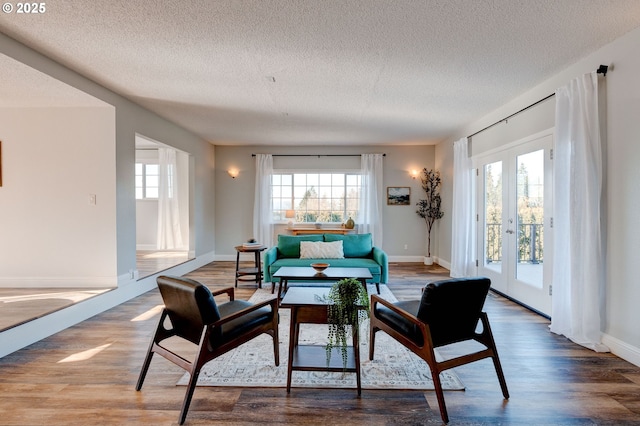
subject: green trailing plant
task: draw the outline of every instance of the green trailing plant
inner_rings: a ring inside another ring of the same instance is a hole
[[[343,367],[346,368],[347,362],[347,346],[348,337],[352,336],[353,328],[360,326],[361,321],[369,317],[369,296],[366,290],[360,281],[354,278],[345,278],[335,283],[332,287],[327,297],[328,309],[328,323],[329,329],[327,346],[326,344],[327,365],[329,365],[333,348],[340,348],[343,362]]]
[[[441,197],[439,191],[441,184],[440,172],[431,170],[424,168],[421,173],[421,177],[422,187],[426,194],[426,199],[421,200],[416,204],[418,208],[416,212],[420,217],[424,219],[427,226],[428,248],[428,257],[431,257],[431,232],[435,221],[443,217],[444,214],[441,210]]]

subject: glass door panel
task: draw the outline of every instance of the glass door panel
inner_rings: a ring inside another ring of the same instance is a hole
[[[478,215],[478,274],[491,279],[493,289],[543,313],[550,314],[551,300],[550,290],[551,264],[544,261],[545,244],[548,252],[551,246],[552,233],[548,226],[550,222],[552,169],[550,152],[552,147],[552,136],[548,134],[530,139],[499,152],[476,158],[474,162],[479,172],[477,209]]]
[[[538,288],[543,288],[544,234],[544,149],[516,156],[517,172],[516,176],[517,236],[517,247],[516,278],[524,283],[532,285]]]
[[[484,196],[485,200],[484,205],[484,242],[483,259],[484,267],[491,269],[498,273],[502,271],[502,225],[503,217],[502,162],[499,161],[484,165]]]

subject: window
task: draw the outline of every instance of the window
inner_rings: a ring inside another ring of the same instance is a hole
[[[157,199],[159,194],[159,164],[136,163],[135,166],[136,199]]]
[[[272,209],[274,222],[287,220],[285,216],[287,210],[295,210],[295,222],[314,222],[343,223],[350,217],[356,218],[359,210],[361,177],[359,173],[348,172],[338,173],[327,173],[323,172],[311,173],[277,172],[272,175]]]

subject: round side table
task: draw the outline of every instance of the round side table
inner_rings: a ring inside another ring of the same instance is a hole
[[[262,267],[260,256],[261,252],[268,248],[265,246],[246,247],[242,245],[234,247],[237,252],[235,278],[235,287],[238,287],[238,281],[253,281],[261,288],[262,280],[263,276]],[[241,253],[254,253],[254,261],[255,263],[254,267],[246,268],[240,268],[239,265]]]

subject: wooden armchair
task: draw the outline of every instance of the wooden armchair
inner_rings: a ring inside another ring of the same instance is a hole
[[[263,333],[267,333],[273,337],[275,365],[279,366],[278,327],[278,302],[276,298],[254,305],[248,302],[234,299],[234,290],[232,286],[212,293],[205,285],[193,280],[179,277],[161,276],[156,279],[165,306],[146,355],[136,387],[137,392],[141,389],[153,355],[157,353],[190,373],[190,378],[179,418],[179,425],[184,423],[201,368],[209,361],[241,345]],[[196,360],[190,361],[161,345],[164,340],[176,336],[198,345]],[[229,295],[230,301],[219,305],[215,301],[214,296],[225,293]],[[167,318],[170,322],[170,328],[165,327]]]
[[[369,359],[373,361],[375,345],[375,333],[380,330],[385,332],[418,355],[429,365],[442,419],[447,424],[449,420],[439,375],[442,371],[486,358],[492,358],[504,398],[510,398],[487,316],[482,310],[491,282],[486,278],[465,278],[440,281],[428,284],[424,289],[421,300],[406,301],[391,303],[375,295],[371,295],[370,336],[370,348]],[[484,345],[485,349],[443,361],[437,361],[434,348],[466,340],[474,340]],[[482,332],[476,333],[478,321],[482,322]]]

